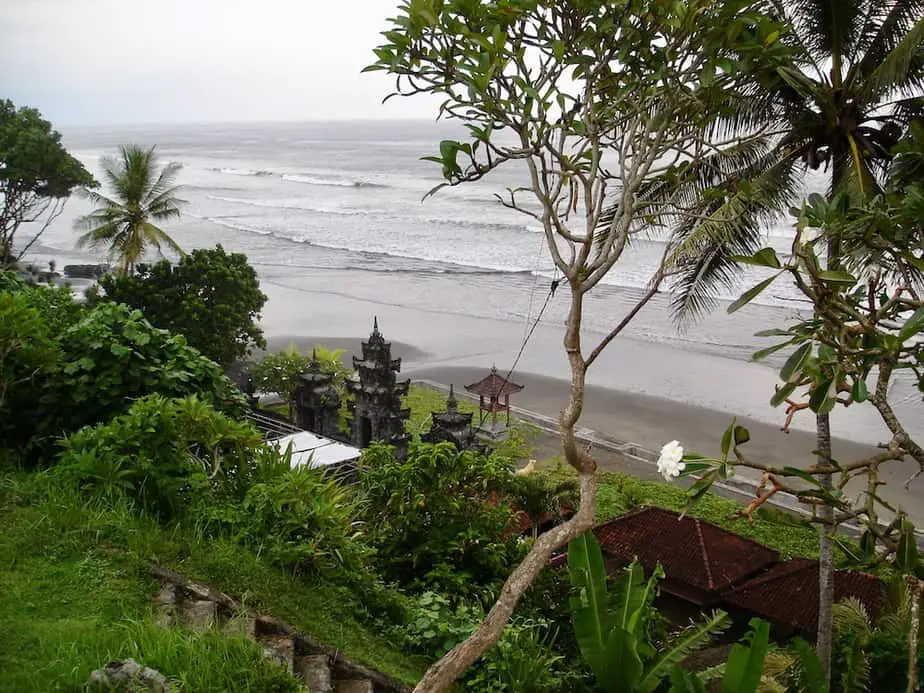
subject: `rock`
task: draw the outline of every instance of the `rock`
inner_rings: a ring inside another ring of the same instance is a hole
[[[185,589],[193,596],[201,600],[210,600],[211,590],[207,587],[193,582],[190,582],[185,585]]]
[[[297,672],[305,682],[308,693],[329,693],[332,691],[331,676],[327,655],[322,654],[318,655],[308,655],[299,659]]]
[[[252,641],[256,639],[256,618],[244,615],[236,615],[225,622],[222,627],[223,634],[233,637],[238,636],[243,636]]]
[[[183,603],[182,608],[182,619],[185,626],[196,632],[203,632],[213,628],[217,620],[217,606],[213,601],[188,601]]]
[[[162,627],[169,627],[176,621],[176,613],[177,590],[176,586],[168,583],[164,585],[154,599],[158,612],[156,622]]]
[[[276,662],[285,668],[289,673],[293,673],[294,669],[294,641],[292,637],[284,635],[261,635],[259,641],[263,645],[265,657]]]
[[[360,679],[356,680],[340,680],[334,682],[334,693],[374,693],[373,685],[371,681],[367,679]]]
[[[115,660],[106,664],[103,669],[95,670],[91,674],[89,683],[102,685],[108,690],[131,691],[152,691],[156,693],[170,693],[173,689],[168,683],[166,677],[150,667],[143,667],[132,658],[124,660]]]

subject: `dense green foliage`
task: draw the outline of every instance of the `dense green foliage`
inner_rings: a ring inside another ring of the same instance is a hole
[[[67,290],[31,286],[4,276],[0,289],[3,311],[15,311],[16,319],[4,320],[0,351],[15,343],[28,344],[28,349],[6,352],[2,382],[7,386],[0,429],[2,447],[30,451],[30,455],[50,452],[55,438],[75,432],[84,425],[94,425],[126,411],[134,399],[153,393],[175,398],[193,394],[230,413],[241,412],[245,399],[226,377],[219,366],[188,345],[183,337],[152,327],[142,314],[123,305],[105,304],[88,311],[73,302]]]
[[[90,213],[75,220],[75,228],[84,232],[78,240],[78,245],[95,247],[108,244],[110,257],[117,260],[119,274],[132,273],[136,264],[151,246],[160,252],[163,244],[178,254],[184,253],[173,239],[155,224],[179,218],[180,208],[184,201],[178,198],[179,189],[173,184],[181,167],[178,163],[169,163],[159,170],[159,160],[154,147],[146,148],[132,144],[120,146],[118,157],[104,157],[101,161],[104,178],[110,189],[109,196],[84,188],[84,194],[96,208]]]
[[[80,162],[66,151],[61,142],[61,135],[33,108],[17,108],[9,99],[0,100],[0,267],[13,259],[12,247],[16,233],[22,223],[54,218],[61,210],[61,206],[77,186],[93,187],[97,183]]]
[[[314,347],[311,354],[301,352],[295,344],[290,344],[287,348],[275,353],[265,355],[253,369],[253,380],[255,388],[260,392],[276,394],[286,402],[291,417],[297,387],[301,384],[301,375],[309,371],[314,360],[322,372],[334,376],[333,385],[342,391],[346,379],[352,374],[352,370],[345,366],[342,361],[343,350],[329,350],[320,345]]]
[[[258,323],[266,297],[260,290],[259,278],[242,253],[226,253],[220,245],[213,249],[196,249],[175,263],[164,260],[152,265],[139,264],[132,275],[106,275],[99,281],[105,300],[124,304],[141,311],[153,325],[185,337],[190,345],[226,369],[236,360],[244,357],[254,348],[264,348],[263,332]]]
[[[243,499],[262,470],[254,461],[263,442],[258,432],[248,423],[240,423],[219,412],[195,395],[173,400],[154,394],[135,401],[126,413],[94,427],[84,427],[63,441],[64,450],[54,471],[89,494],[110,501],[128,497],[142,510],[164,518],[175,517],[191,507],[217,499]]]
[[[478,595],[504,578],[520,554],[516,539],[506,536],[512,512],[502,495],[510,479],[510,463],[504,458],[457,450],[450,442],[434,445],[412,444],[405,460],[396,459],[391,448],[374,444],[363,452],[360,488],[367,502],[366,521],[370,540],[377,550],[379,571],[387,578],[413,589],[433,589],[456,595]]]

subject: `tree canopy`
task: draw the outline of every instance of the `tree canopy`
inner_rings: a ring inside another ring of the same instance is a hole
[[[213,249],[196,249],[174,264],[164,260],[152,265],[139,264],[134,275],[107,275],[99,282],[107,301],[123,303],[140,310],[153,325],[185,336],[189,344],[214,361],[226,368],[236,360],[245,357],[253,347],[266,347],[259,323],[260,311],[268,298],[260,290],[259,278],[242,253],[227,253],[220,245]]]
[[[61,142],[61,135],[53,129],[51,123],[43,119],[39,111],[33,108],[16,108],[11,100],[0,100],[0,265],[14,260],[13,249],[14,238],[21,224],[44,220],[44,224],[30,242],[34,241],[61,211],[66,200],[76,187],[94,187],[98,184],[81,163],[67,152]]]

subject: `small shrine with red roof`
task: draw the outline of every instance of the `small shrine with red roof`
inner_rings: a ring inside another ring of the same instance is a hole
[[[484,431],[494,435],[510,424],[510,396],[524,389],[524,386],[515,383],[500,375],[494,365],[489,373],[484,379],[475,383],[465,386],[465,390],[479,397],[480,414],[479,419],[479,427]],[[498,426],[498,413],[505,413],[505,421],[499,430]],[[490,425],[485,425],[490,413]]]

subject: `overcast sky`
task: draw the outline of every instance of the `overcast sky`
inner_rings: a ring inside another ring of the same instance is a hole
[[[435,101],[424,98],[396,99],[380,104],[393,82],[381,74],[358,74],[374,57],[371,49],[380,42],[379,32],[386,28],[386,17],[393,16],[400,0],[0,0],[0,98],[10,98],[18,105],[36,106],[57,126],[74,125],[355,118],[435,117]]]

